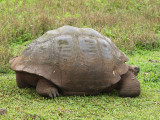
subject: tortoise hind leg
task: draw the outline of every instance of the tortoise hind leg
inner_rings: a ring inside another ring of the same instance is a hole
[[[136,77],[133,73],[134,72],[129,71],[125,74],[123,75],[122,76],[120,83],[119,82],[120,87],[120,91],[119,95],[122,97],[134,97],[139,96],[140,92],[140,84],[137,78]]]
[[[38,77],[36,75],[24,72],[20,72],[16,71],[16,81],[19,88],[26,88],[31,87],[35,87],[38,81]]]
[[[58,90],[55,85],[48,80],[43,78],[41,78],[38,82],[36,88],[36,92],[40,95],[45,97],[49,97],[53,98],[54,97],[58,97],[59,95]]]

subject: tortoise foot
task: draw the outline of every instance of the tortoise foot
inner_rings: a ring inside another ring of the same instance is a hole
[[[58,90],[55,85],[54,85],[49,81],[45,79],[40,79],[37,84],[36,88],[36,92],[40,95],[46,97],[54,98],[59,96],[59,94]]]

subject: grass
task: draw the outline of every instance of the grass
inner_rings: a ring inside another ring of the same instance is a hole
[[[1,74],[0,77],[1,82],[0,87],[0,108],[6,108],[9,114],[0,116],[0,119],[4,120],[9,119],[23,120],[32,119],[43,120],[43,119],[47,120],[56,119],[104,119],[108,120],[115,119],[121,119],[123,120],[128,119],[135,120],[135,119],[139,120],[143,119],[150,120],[148,119],[156,120],[160,119],[160,112],[159,114],[160,106],[160,70],[160,51],[142,51],[140,50],[135,52],[128,54],[130,60],[127,64],[132,64],[140,66],[141,70],[140,75],[139,73],[138,78],[141,84],[141,93],[139,97],[133,98],[122,98],[118,97],[118,92],[114,91],[108,94],[101,94],[97,96],[83,96],[85,97],[75,96],[66,97],[62,96],[54,99],[47,99],[40,96],[36,94],[35,89],[19,89],[16,84],[15,74]],[[150,59],[156,62],[149,62],[149,58]]]
[[[110,119],[156,119],[160,119],[160,112],[159,114],[160,106],[160,56],[160,21],[159,17],[160,9],[159,10],[160,0],[136,0],[132,1],[126,0],[70,0],[26,0],[0,0],[0,57],[0,108],[6,108],[9,114],[0,116],[0,119],[4,120],[8,119],[10,120],[14,119],[19,120],[35,119],[39,120],[46,119]],[[48,99],[38,96],[34,89],[17,89],[15,74],[10,70],[10,66],[8,62],[13,56],[17,56],[22,52],[26,45],[49,30],[57,28],[64,25],[70,25],[78,27],[89,27],[112,39],[115,44],[129,56],[130,60],[128,63],[140,66],[141,71],[138,77],[141,84],[141,95],[136,98],[120,98],[117,91],[107,94],[101,94],[97,96],[86,96],[82,97],[78,96],[66,97],[62,96],[54,99]],[[153,62],[149,62],[150,58]]]

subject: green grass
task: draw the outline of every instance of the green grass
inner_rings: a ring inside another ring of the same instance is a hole
[[[160,61],[160,28],[159,9],[160,1],[158,0],[101,0],[71,0],[69,1],[63,0],[0,0],[0,68],[0,108],[6,108],[9,114],[0,116],[0,119],[16,120],[31,119],[89,119],[128,119],[160,119],[160,62],[149,62],[149,59]],[[122,98],[118,97],[118,92],[114,91],[109,94],[103,94],[96,96],[89,96],[81,97],[77,96],[67,97],[62,96],[55,99],[48,99],[38,96],[34,89],[19,89],[16,84],[15,74],[10,70],[10,66],[8,62],[13,56],[17,56],[22,52],[26,45],[47,31],[53,29],[63,26],[64,25],[70,25],[78,27],[89,27],[112,39],[115,44],[129,56],[130,60],[128,63],[140,66],[141,71],[138,77],[141,84],[141,95],[136,98]]]
[[[66,97],[62,96],[54,99],[47,99],[40,96],[36,94],[35,89],[19,89],[16,84],[15,74],[0,74],[0,82],[1,80],[0,89],[0,108],[6,108],[9,114],[0,116],[0,119],[5,120],[7,119],[12,120],[34,119],[41,120],[46,119],[44,120],[61,119],[101,119],[112,120],[119,119],[126,120],[124,119],[138,120],[142,120],[140,119],[147,120],[156,120],[160,119],[160,71],[160,51],[138,51],[129,54],[130,62],[129,60],[128,64],[132,64],[140,66],[141,70],[140,75],[139,73],[138,78],[141,84],[141,93],[139,97],[133,98],[122,98],[118,97],[118,92],[114,91],[108,94],[101,94],[97,96],[83,96],[85,97],[75,96]],[[157,62],[149,62],[148,59],[155,60]]]

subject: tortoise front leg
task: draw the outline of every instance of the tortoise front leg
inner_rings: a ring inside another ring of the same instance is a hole
[[[134,72],[128,71],[126,74],[122,75],[120,83],[119,82],[120,87],[120,91],[119,95],[122,97],[134,97],[139,96],[140,92],[140,84],[138,80],[134,74],[132,73]]]
[[[58,97],[59,95],[58,89],[57,89],[55,85],[48,80],[43,78],[41,78],[38,82],[36,88],[36,92],[40,95],[45,97],[49,97],[53,98],[54,97]]]

